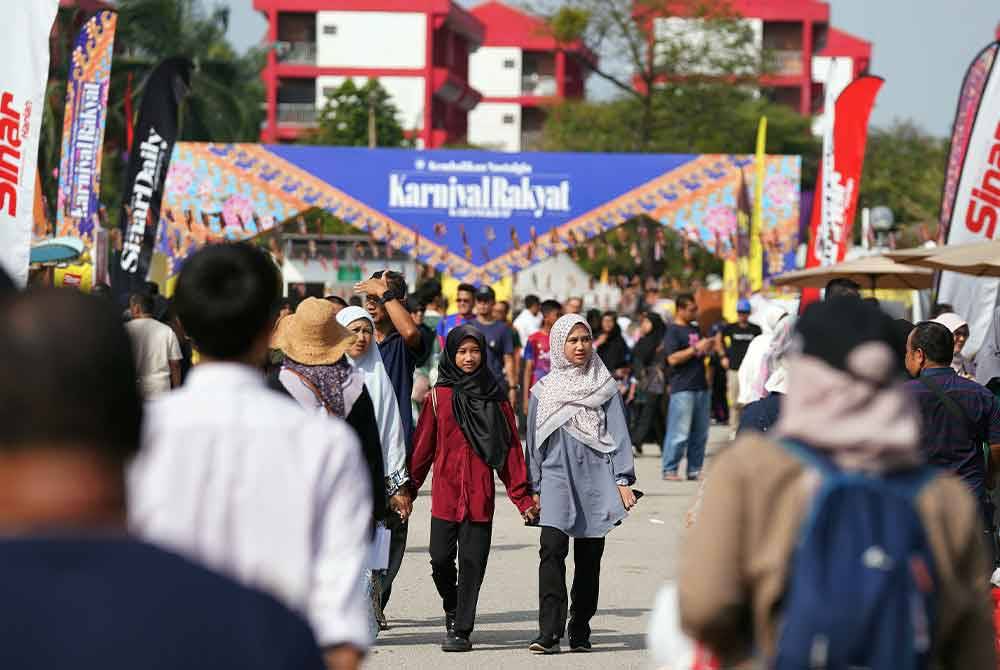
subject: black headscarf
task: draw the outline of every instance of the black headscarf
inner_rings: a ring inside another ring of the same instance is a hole
[[[506,461],[511,439],[510,427],[500,405],[506,399],[496,378],[486,364],[487,347],[485,339],[481,332],[469,325],[461,325],[450,331],[446,339],[444,355],[440,359],[437,386],[452,388],[452,410],[462,433],[474,451],[494,470],[500,470]],[[473,373],[467,374],[456,365],[455,358],[461,343],[467,339],[474,339],[482,352],[482,363]]]
[[[655,362],[654,357],[656,351],[662,343],[665,335],[665,325],[662,319],[658,314],[650,312],[643,317],[647,319],[652,323],[652,329],[649,334],[644,335],[637,341],[633,350],[633,360],[643,367],[650,365]]]
[[[617,321],[617,317],[614,312],[607,312],[602,315],[601,322],[604,317],[610,317],[615,321],[611,332],[607,334],[605,342],[597,347],[597,354],[612,373],[628,364],[629,350]]]

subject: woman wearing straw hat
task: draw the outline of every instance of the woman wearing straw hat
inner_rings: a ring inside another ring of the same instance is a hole
[[[345,355],[356,337],[336,321],[337,307],[328,301],[315,298],[306,298],[295,313],[284,317],[276,325],[273,346],[282,350],[285,356],[279,376],[282,387],[305,408],[344,419],[358,434],[371,475],[374,521],[385,519],[387,504],[384,483],[384,464],[373,402],[366,388],[363,370],[353,368]]]

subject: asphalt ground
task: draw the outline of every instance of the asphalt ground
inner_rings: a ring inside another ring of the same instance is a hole
[[[380,634],[364,668],[394,670],[424,668],[443,670],[466,668],[573,669],[597,668],[646,669],[654,667],[645,650],[648,618],[657,592],[665,580],[674,578],[685,516],[698,490],[697,483],[661,481],[659,448],[649,445],[637,462],[637,488],[646,493],[627,520],[608,535],[602,566],[599,611],[591,623],[593,650],[591,654],[569,653],[565,638],[561,655],[539,656],[528,653],[527,646],[537,634],[538,596],[538,529],[527,527],[505,495],[502,484],[497,483],[498,497],[489,562],[480,597],[471,653],[443,653],[440,646],[444,638],[444,618],[441,601],[432,582],[428,550],[430,515],[429,484],[415,503],[406,555],[386,613],[391,629]],[[709,452],[724,442],[727,430],[713,426]],[[572,552],[567,562],[567,589],[572,582]]]

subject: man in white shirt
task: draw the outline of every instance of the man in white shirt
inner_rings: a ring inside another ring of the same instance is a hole
[[[130,469],[130,525],[142,536],[197,559],[248,584],[267,590],[309,619],[330,669],[356,670],[372,639],[368,629],[369,606],[363,588],[363,569],[371,533],[370,516],[357,512],[371,506],[371,488],[356,435],[343,421],[306,412],[291,399],[268,390],[260,367],[265,363],[279,296],[278,270],[263,252],[248,245],[210,245],[187,260],[178,282],[173,304],[186,330],[202,354],[202,363],[193,369],[184,387],[148,403],[143,452]]]
[[[530,336],[540,330],[543,318],[541,311],[541,303],[537,295],[529,295],[525,297],[524,308],[513,321],[513,326],[520,338],[521,345],[525,346]]]
[[[125,325],[131,341],[137,369],[139,387],[142,394],[147,399],[180,386],[182,353],[175,333],[170,327],[157,321],[152,315],[154,307],[154,301],[151,295],[137,293],[130,296],[129,307],[132,319]]]

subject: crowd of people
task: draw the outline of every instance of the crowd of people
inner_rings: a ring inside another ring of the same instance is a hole
[[[353,296],[283,300],[279,271],[265,251],[241,243],[205,247],[185,263],[170,301],[152,287],[131,297],[125,314],[106,296],[85,296],[71,290],[1,288],[0,351],[10,371],[0,389],[10,419],[0,430],[0,519],[17,537],[0,545],[18,580],[64,603],[56,612],[5,587],[21,623],[65,618],[65,645],[46,645],[26,634],[0,652],[12,667],[44,667],[91,658],[105,667],[220,667],[357,668],[389,618],[391,594],[408,546],[409,521],[430,474],[430,577],[441,599],[443,652],[471,651],[478,600],[489,560],[499,478],[524,524],[539,526],[538,635],[525,646],[535,654],[591,651],[591,621],[597,612],[605,539],[639,501],[634,457],[652,442],[661,445],[660,474],[665,481],[702,480],[680,567],[680,617],[685,631],[727,664],[761,654],[779,667],[911,667],[880,658],[886,639],[941,668],[996,668],[988,591],[998,552],[992,490],[1000,437],[1000,309],[979,353],[964,353],[970,325],[947,306],[919,325],[890,319],[850,281],[836,281],[799,317],[776,304],[737,303],[738,320],[706,327],[692,293],[674,294],[669,311],[654,291],[628,314],[585,310],[583,300],[526,298],[517,314],[489,288],[461,284],[452,298],[431,280],[411,293],[402,276],[386,270],[356,284]],[[117,624],[97,640],[69,620],[92,599],[104,599]],[[704,468],[711,421],[727,424],[737,439]],[[885,624],[883,613],[905,611],[909,628]],[[567,590],[565,565],[572,544],[576,571]],[[171,647],[181,635],[204,643]],[[94,589],[112,584],[114,599]]]

